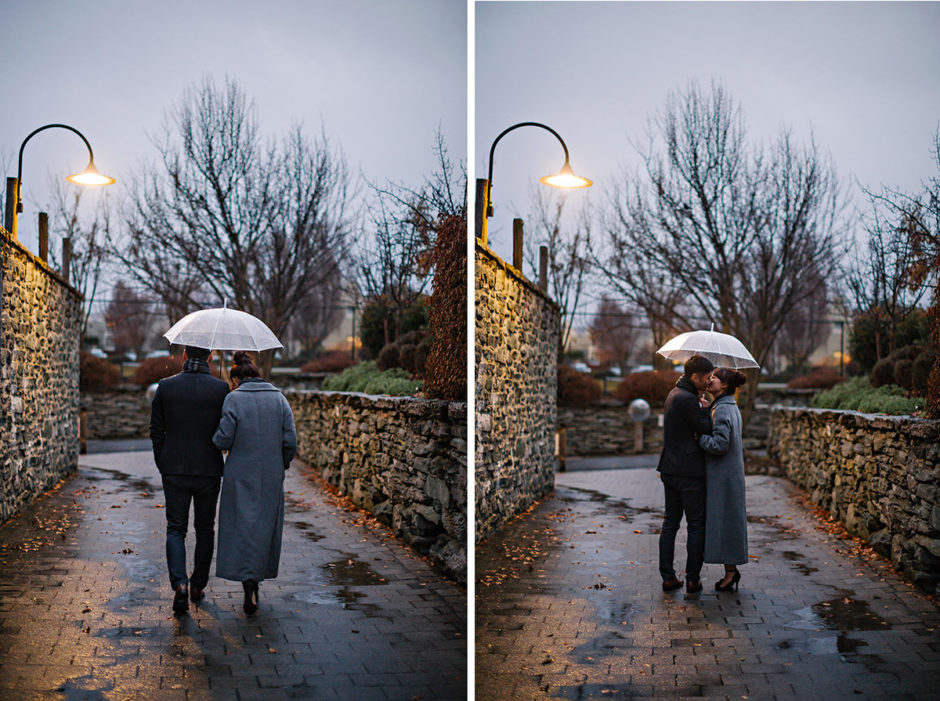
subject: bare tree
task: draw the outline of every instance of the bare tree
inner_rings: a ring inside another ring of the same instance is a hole
[[[548,294],[561,308],[561,324],[558,349],[558,358],[560,362],[568,345],[576,314],[585,292],[590,265],[588,256],[591,245],[591,211],[588,205],[583,207],[573,225],[567,223],[565,213],[566,199],[564,194],[558,194],[538,188],[533,193],[534,210],[529,219],[532,225],[526,237],[526,257],[531,268],[538,270],[540,246],[547,247],[548,269]]]
[[[382,186],[372,183],[366,228],[361,238],[365,242],[357,261],[359,289],[363,297],[386,308],[385,343],[390,342],[400,334],[404,312],[426,293],[433,275],[433,252],[439,227],[455,218],[466,219],[467,180],[463,162],[453,163],[440,130],[435,135],[435,168],[418,189],[398,183],[388,182]]]
[[[817,292],[820,283],[835,271],[840,241],[841,192],[832,164],[820,156],[814,142],[800,148],[785,131],[768,150],[747,144],[742,111],[718,83],[707,94],[693,82],[683,93],[673,92],[651,126],[649,144],[640,151],[646,170],[640,178],[626,174],[624,186],[612,193],[612,213],[606,225],[608,254],[601,267],[611,283],[653,319],[673,315],[677,330],[701,328],[708,323],[741,339],[762,366],[781,327],[800,303]],[[745,415],[749,415],[755,393],[750,390]]]
[[[897,328],[919,304],[924,294],[924,288],[911,289],[911,275],[917,256],[909,233],[914,222],[908,213],[899,209],[883,196],[867,191],[871,210],[861,222],[868,241],[856,248],[854,256],[848,262],[844,277],[856,311],[869,315],[874,323],[876,359],[884,358],[895,350]]]
[[[102,195],[89,215],[83,206],[83,188],[61,186],[60,179],[50,179],[50,189],[52,197],[51,234],[70,239],[72,251],[70,270],[70,282],[83,296],[81,336],[84,340],[108,256],[106,246],[112,234],[112,217],[110,200],[107,194]],[[62,267],[57,248],[51,246],[49,256],[51,265],[55,268]]]
[[[369,225],[372,235],[363,237],[368,243],[361,248],[358,266],[360,291],[367,300],[382,307],[385,311],[384,341],[388,344],[401,334],[404,314],[426,292],[431,280],[431,269],[434,235],[426,214],[421,213],[421,204],[415,200],[403,201],[373,186],[374,200],[369,209]]]
[[[603,295],[589,329],[591,339],[598,351],[602,363],[614,364],[625,370],[636,349],[637,332],[638,328],[636,314],[627,308],[620,305],[607,295]]]
[[[124,217],[129,237],[114,251],[132,277],[164,302],[170,321],[205,304],[208,299],[227,302],[262,319],[278,336],[284,332],[289,320],[313,289],[332,283],[337,274],[337,262],[344,259],[349,244],[345,213],[350,184],[344,157],[322,133],[312,142],[298,125],[282,140],[262,142],[256,110],[236,81],[230,79],[220,88],[208,77],[197,86],[187,89],[179,103],[167,113],[161,140],[154,142],[159,153],[158,163],[143,166],[135,177]],[[270,369],[271,355],[261,357],[265,369]]]
[[[148,296],[139,294],[131,288],[122,280],[118,280],[113,289],[111,298],[105,310],[105,322],[112,335],[114,346],[120,351],[132,350],[140,357],[149,339],[150,328],[153,318],[152,301]]]

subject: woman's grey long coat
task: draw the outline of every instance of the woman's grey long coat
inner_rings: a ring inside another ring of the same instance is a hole
[[[702,435],[699,439],[700,446],[707,453],[706,478],[706,501],[705,562],[736,565],[748,562],[744,465],[741,415],[732,395],[726,395],[717,399],[711,406],[713,429],[712,435]]]
[[[246,378],[237,389],[227,395],[223,404],[220,424],[212,440],[219,449],[230,451],[225,462],[218,519],[217,577],[235,581],[260,580],[277,577],[278,571],[284,513],[284,473],[295,453],[297,442],[292,412],[286,399],[280,391],[268,382],[255,378]]]

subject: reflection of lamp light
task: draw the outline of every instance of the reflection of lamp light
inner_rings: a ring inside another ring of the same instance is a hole
[[[69,182],[85,186],[96,186],[109,185],[115,182],[114,178],[99,173],[94,164],[92,147],[83,134],[73,127],[63,124],[47,124],[33,131],[24,139],[19,150],[17,178],[8,178],[8,200],[14,204],[6,214],[5,221],[5,227],[15,238],[17,221],[17,214],[23,211],[22,202],[20,197],[22,180],[23,155],[25,147],[28,141],[39,132],[52,128],[64,128],[78,135],[86,145],[89,153],[89,164],[82,173],[71,175],[66,178]],[[9,191],[12,186],[12,194]]]
[[[589,187],[593,184],[591,180],[575,175],[570,165],[568,150],[564,141],[556,131],[544,124],[536,122],[523,122],[514,125],[501,132],[492,143],[489,154],[488,176],[482,191],[478,190],[478,199],[482,196],[483,201],[479,203],[483,211],[477,213],[478,235],[486,244],[486,219],[493,215],[493,208],[491,202],[493,163],[493,156],[497,143],[509,132],[522,127],[531,126],[542,128],[553,134],[561,144],[564,151],[565,159],[564,164],[558,173],[540,178],[540,182],[549,186],[568,189]],[[483,183],[478,180],[478,188]]]

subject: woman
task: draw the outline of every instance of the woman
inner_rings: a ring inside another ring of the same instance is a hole
[[[706,499],[705,562],[724,564],[725,576],[714,585],[717,591],[737,590],[742,575],[736,566],[748,562],[747,545],[744,468],[741,415],[734,398],[736,389],[747,382],[746,376],[739,371],[728,368],[720,368],[714,372],[707,389],[715,398],[710,407],[713,426],[713,434],[700,436],[699,443],[708,456],[706,468]]]
[[[221,421],[212,441],[219,449],[230,451],[225,462],[218,520],[217,577],[244,583],[244,611],[250,615],[257,610],[259,581],[277,577],[284,515],[284,474],[296,451],[296,436],[291,408],[279,390],[261,378],[259,370],[246,352],[237,352],[230,373],[234,390],[227,395],[223,404]]]

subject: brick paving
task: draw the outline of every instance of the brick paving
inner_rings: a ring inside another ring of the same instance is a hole
[[[653,468],[571,471],[556,476],[556,492],[477,549],[476,656],[476,696],[479,701],[505,699],[729,698],[872,699],[940,699],[940,609],[877,559],[869,562],[852,543],[826,531],[801,499],[802,492],[783,478],[756,475],[747,477],[750,562],[743,566],[739,593],[717,593],[712,585],[724,573],[720,565],[705,565],[702,594],[662,593],[658,571],[658,535],[662,517],[662,487]],[[677,546],[677,571],[685,565],[684,520]]]
[[[259,612],[250,617],[243,614],[241,585],[211,577],[205,600],[180,619],[173,616],[164,556],[165,519],[159,478],[148,451],[83,455],[78,474],[0,529],[0,699],[424,699],[466,699],[466,592],[443,579],[378,524],[370,524],[337,504],[312,481],[308,469],[296,462],[286,478],[287,507],[279,578],[261,583]],[[187,539],[191,556],[192,530]]]

